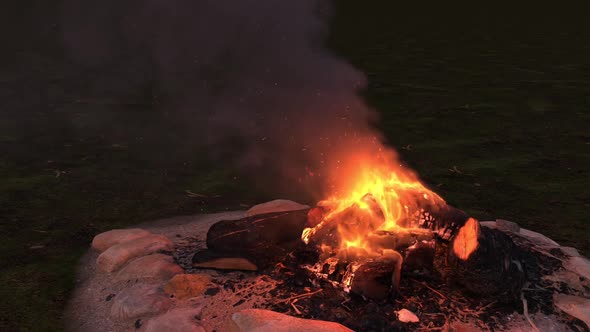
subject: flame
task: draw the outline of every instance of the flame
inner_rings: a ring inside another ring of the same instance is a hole
[[[320,230],[335,219],[339,219],[338,231],[341,239],[340,245],[342,249],[353,248],[363,248],[369,250],[367,239],[368,234],[377,231],[397,231],[416,225],[407,225],[407,219],[422,206],[429,205],[441,205],[445,204],[444,200],[439,196],[425,187],[412,172],[392,162],[383,162],[384,158],[368,158],[355,159],[355,165],[339,172],[340,180],[339,189],[327,199],[317,204],[328,211],[324,216],[321,222],[314,227],[308,228],[302,233],[302,239],[306,244]]]

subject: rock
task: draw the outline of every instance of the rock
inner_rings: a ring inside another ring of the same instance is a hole
[[[247,309],[234,313],[231,317],[228,330],[234,332],[256,331],[257,332],[298,332],[302,331],[311,332],[351,332],[353,331],[337,323],[325,321],[304,319],[294,317],[271,311],[259,309]]]
[[[120,243],[111,247],[102,253],[97,259],[97,264],[99,269],[104,272],[112,272],[117,270],[130,260],[134,258],[151,254],[161,250],[171,250],[173,246],[172,242],[166,237],[162,235],[152,235],[154,234],[132,240]]]
[[[416,323],[420,321],[418,317],[412,312],[404,308],[396,312],[399,321],[406,323]]]
[[[150,235],[151,233],[145,230],[136,228],[134,229],[117,229],[101,233],[95,236],[92,242],[92,247],[100,252],[102,252],[115,245],[125,242],[133,240]]]
[[[493,229],[497,229],[497,226],[496,221],[481,221],[480,224],[481,226]]]
[[[237,257],[224,257],[217,254],[209,250],[205,250],[195,253],[192,259],[194,267],[203,268],[215,269],[222,270],[231,270],[254,271],[258,270],[257,266],[245,258]]]
[[[165,295],[159,288],[157,285],[147,284],[138,284],[125,289],[115,296],[113,300],[113,304],[111,308],[111,316],[123,320],[135,318],[142,316],[157,314],[170,308],[172,304],[172,300]]]
[[[173,262],[173,258],[170,256],[162,254],[153,254],[135,259],[130,262],[119,271],[114,279],[117,281],[133,280],[138,279],[149,279],[163,281],[170,279],[172,276],[185,272],[182,268]]]
[[[590,299],[576,296],[572,295],[558,294],[554,294],[554,302],[557,307],[561,310],[574,317],[581,320],[590,328]]]
[[[499,230],[512,232],[513,233],[519,233],[520,229],[520,226],[516,223],[511,221],[500,219],[496,219],[496,226]]]
[[[176,298],[181,300],[196,297],[202,295],[207,290],[207,286],[210,282],[209,276],[202,274],[180,274],[176,275],[164,285],[164,292],[170,295],[174,295]]]
[[[553,282],[556,289],[560,289],[561,285],[566,284],[568,288],[575,290],[583,294],[589,290],[590,290],[590,280],[586,278],[581,278],[579,274],[567,269],[561,269],[556,271],[551,275],[547,275],[542,277],[543,280]]]
[[[543,247],[559,247],[560,245],[556,242],[545,236],[541,234],[527,229],[521,228],[519,234],[537,245]]]
[[[278,212],[292,211],[308,209],[311,208],[307,205],[304,205],[293,201],[281,199],[271,201],[256,205],[251,208],[246,212],[246,216],[251,216],[269,213]]]
[[[160,315],[149,320],[146,325],[145,332],[160,332],[164,331],[187,332],[205,332],[205,330],[198,322],[195,318],[196,317],[200,316],[202,310],[202,306],[197,308],[177,308],[169,311],[164,314]]]
[[[564,268],[573,272],[587,279],[590,279],[590,261],[583,257],[571,257],[566,261],[564,263]]]
[[[565,247],[563,246],[559,249],[565,254],[572,257],[581,257],[581,255],[578,251],[578,250],[572,247]]]

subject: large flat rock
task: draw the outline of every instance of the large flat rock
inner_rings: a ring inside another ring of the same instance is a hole
[[[162,235],[150,235],[115,245],[111,247],[98,256],[96,263],[97,262],[98,269],[104,272],[112,272],[119,269],[131,259],[151,254],[163,250],[171,250],[173,246],[172,242],[166,237]]]
[[[251,208],[246,212],[246,216],[251,216],[270,213],[277,212],[293,211],[300,210],[308,209],[311,207],[290,200],[279,199],[267,202],[256,205]]]
[[[572,295],[558,294],[554,294],[554,302],[556,307],[570,315],[583,321],[587,326],[590,330],[590,299]]]
[[[121,281],[143,279],[148,279],[156,281],[166,281],[175,275],[185,272],[182,268],[176,264],[171,256],[160,254],[151,254],[151,255],[140,257],[133,260],[123,267],[116,275],[114,279],[117,281]]]
[[[102,252],[115,245],[125,242],[134,240],[143,237],[150,235],[151,233],[143,229],[134,228],[132,229],[116,229],[101,233],[95,236],[92,242],[92,247],[100,252]]]
[[[158,285],[148,284],[137,284],[129,288],[126,288],[114,297],[111,309],[111,316],[118,319],[123,320],[156,314],[165,311],[173,305],[172,300],[165,295],[160,289]]]
[[[163,332],[167,331],[182,332],[205,332],[205,330],[198,322],[195,317],[198,317],[201,313],[202,308],[176,308],[156,317],[150,319],[146,325],[145,332]]]
[[[340,324],[332,322],[316,320],[302,319],[267,310],[257,309],[247,309],[234,313],[231,318],[228,329],[233,332],[244,332],[248,331],[265,332],[298,332],[302,331],[311,332],[351,332],[353,331]]]
[[[205,274],[179,274],[175,276],[164,285],[164,290],[167,294],[172,295],[181,300],[195,297],[203,295],[211,280],[209,276]]]

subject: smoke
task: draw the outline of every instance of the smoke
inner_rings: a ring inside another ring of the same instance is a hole
[[[376,120],[375,113],[366,106],[357,94],[366,85],[364,76],[325,48],[329,8],[325,1],[317,0],[282,1],[270,0],[132,0],[128,1],[106,0],[100,1],[68,0],[64,6],[63,35],[69,54],[78,62],[88,66],[101,67],[118,64],[129,87],[148,82],[157,86],[162,99],[161,109],[178,123],[183,131],[191,134],[191,141],[207,147],[208,157],[231,162],[252,176],[258,175],[276,184],[305,186],[310,190],[325,189],[329,182],[325,175],[348,161],[346,156],[358,151],[369,154],[381,148],[379,135],[370,126]],[[132,72],[129,68],[144,68]]]

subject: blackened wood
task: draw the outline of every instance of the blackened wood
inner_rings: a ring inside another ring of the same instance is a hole
[[[429,275],[433,269],[433,265],[435,253],[436,241],[432,240],[430,241],[420,241],[411,247],[403,251],[404,258],[403,265],[403,270],[404,274],[417,275]]]
[[[465,212],[449,205],[445,205],[441,206],[431,206],[424,209],[419,223],[420,227],[432,230],[438,237],[440,239],[447,241],[451,240],[456,234],[461,227],[465,224],[469,217]]]
[[[394,296],[398,293],[402,262],[402,257],[398,252],[390,251],[391,253],[377,260],[366,262],[359,266],[354,273],[351,284],[351,292],[373,300],[382,301]]]
[[[247,258],[261,268],[277,262],[287,253],[297,247],[301,242],[301,234],[307,221],[307,210],[272,213],[247,217],[242,219],[221,221],[213,225],[207,233],[207,248],[228,257],[242,257]]]
[[[484,227],[479,227],[478,246],[466,260],[460,258],[453,249],[453,243],[448,248],[446,275],[453,283],[457,284],[471,294],[487,296],[495,295],[503,297],[508,300],[518,297],[525,281],[525,275],[520,252],[510,237],[501,231]]]

